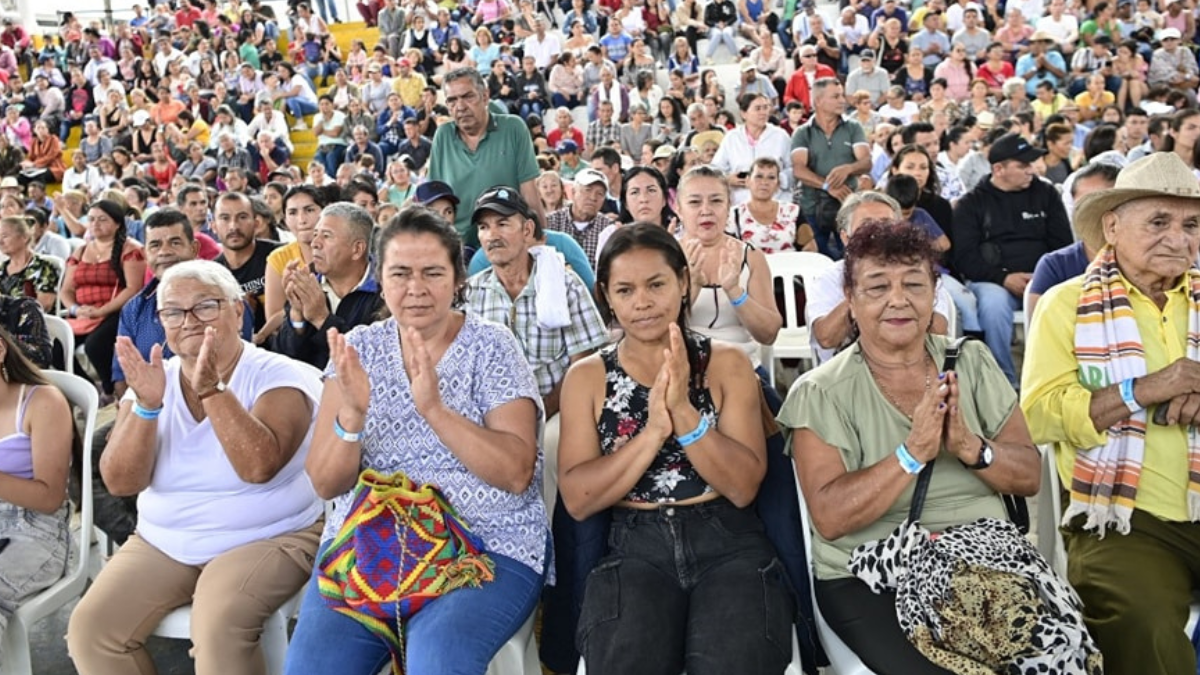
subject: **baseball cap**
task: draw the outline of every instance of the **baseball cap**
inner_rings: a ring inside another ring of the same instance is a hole
[[[534,214],[518,190],[507,186],[497,186],[486,191],[476,200],[472,217],[472,222],[476,222],[487,210],[504,216],[519,214],[528,219],[535,219]]]
[[[593,168],[586,167],[575,174],[574,181],[576,185],[582,187],[599,183],[603,185],[607,191],[609,187],[607,179],[604,174]]]
[[[138,110],[133,113],[131,117],[131,122],[134,127],[138,127],[143,125],[149,121],[150,117],[149,113],[143,110]]]
[[[1036,147],[1017,133],[1010,133],[1004,135],[991,146],[988,153],[988,162],[994,164],[1010,160],[1016,160],[1027,163],[1032,162],[1046,154],[1045,150]]]
[[[457,206],[460,202],[459,198],[455,195],[451,187],[447,184],[441,181],[432,180],[424,182],[417,186],[413,199],[416,203],[427,206],[440,199],[447,199]]]
[[[652,160],[666,159],[670,159],[674,156],[676,149],[674,146],[667,144],[658,147],[653,154]]]
[[[1169,27],[1162,30],[1159,36],[1159,40],[1172,39],[1181,39],[1181,33],[1177,28]]]
[[[556,152],[560,155],[571,153],[578,153],[578,145],[573,139],[563,139],[556,146]]]
[[[740,71],[744,72],[756,69],[754,63],[751,59],[747,58],[741,60],[740,65]]]
[[[870,49],[863,49],[859,55],[860,59],[867,60],[872,60],[876,58],[876,54],[874,50]]]

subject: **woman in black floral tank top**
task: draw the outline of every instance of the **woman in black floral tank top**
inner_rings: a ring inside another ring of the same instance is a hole
[[[675,675],[684,669],[696,673],[782,673],[791,659],[791,621],[793,606],[780,564],[752,507],[767,466],[756,376],[744,352],[687,331],[688,262],[677,241],[661,227],[640,223],[617,230],[601,253],[597,268],[597,299],[601,312],[621,325],[625,336],[616,345],[576,364],[568,373],[562,392],[559,488],[567,510],[578,520],[612,509],[607,554],[589,575],[576,639],[590,673],[630,672]]]

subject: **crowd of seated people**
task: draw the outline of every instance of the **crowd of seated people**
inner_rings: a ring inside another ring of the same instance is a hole
[[[1200,236],[1200,117],[1194,0],[1076,3],[864,0],[831,12],[811,2],[608,0],[366,0],[356,5],[369,29],[341,42],[335,1],[289,2],[286,15],[259,1],[173,0],[105,26],[70,16],[38,42],[11,20],[0,29],[0,324],[11,381],[33,391],[0,398],[26,451],[0,449],[0,509],[61,526],[63,430],[29,449],[30,427],[60,404],[34,369],[73,362],[117,409],[116,422],[96,435],[98,523],[120,546],[73,614],[66,642],[81,673],[154,672],[144,641],[167,611],[191,602],[197,673],[262,672],[261,623],[291,596],[305,595],[287,672],[378,672],[396,653],[373,632],[324,601],[314,564],[338,533],[360,471],[399,472],[440,486],[490,549],[496,580],[434,601],[405,626],[412,671],[478,673],[541,602],[541,660],[550,673],[574,672],[581,657],[591,671],[782,673],[794,631],[806,672],[822,658],[811,624],[813,596],[832,628],[876,672],[942,672],[904,641],[890,597],[869,594],[847,569],[850,550],[892,528],[907,510],[915,467],[945,454],[925,513],[933,529],[1004,514],[996,495],[1038,493],[1036,443],[1055,443],[1068,506],[1069,575],[1110,672],[1192,672],[1196,657],[1182,633],[1160,644],[1158,633],[1185,621],[1200,543],[1196,441],[1195,267]],[[786,395],[762,355],[785,329],[771,262],[799,250],[836,261],[799,294],[817,368]],[[1088,293],[1121,297],[1134,317],[1103,315],[1117,333],[1089,333]],[[0,561],[45,553],[46,542],[21,539],[0,520]],[[42,313],[67,318],[82,353],[55,354]],[[972,337],[955,375],[939,372],[948,328]],[[49,581],[34,577],[0,589],[0,618]],[[1142,329],[1139,354],[1090,355],[1132,329]],[[1162,571],[1162,587],[1112,586],[1140,564]],[[791,459],[812,513],[813,532],[801,530]],[[1112,465],[1143,475],[1114,489],[1097,467]],[[1140,441],[1123,428],[1164,410]],[[720,564],[721,571],[692,578],[672,566]],[[689,561],[672,560],[671,545],[690,547]],[[814,561],[804,560],[802,536],[812,536]]]

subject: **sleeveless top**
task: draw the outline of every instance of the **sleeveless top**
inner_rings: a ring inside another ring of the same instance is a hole
[[[17,478],[30,479],[34,477],[33,468],[31,439],[29,435],[23,432],[23,420],[28,401],[38,386],[34,386],[27,389],[26,385],[22,385],[19,394],[19,403],[15,416],[15,432],[0,439],[0,472],[12,475]]]
[[[759,345],[744,326],[724,289],[718,286],[703,286],[692,304],[689,321],[689,328],[709,338],[727,343],[742,349],[750,359],[756,369],[761,363],[759,356]],[[747,289],[750,276],[750,268],[748,262],[749,245],[744,245],[739,284],[743,289]]]
[[[637,382],[620,366],[617,350],[616,343],[600,351],[606,372],[605,401],[597,425],[603,455],[614,454],[643,430],[648,419],[650,389]],[[700,476],[673,435],[663,445],[647,470],[625,497],[626,501],[640,503],[671,503],[707,494],[713,490]],[[688,396],[691,403],[714,429],[717,424],[718,414],[707,386],[706,370],[711,354],[711,340],[689,331],[684,335],[699,356],[699,366],[694,365]]]

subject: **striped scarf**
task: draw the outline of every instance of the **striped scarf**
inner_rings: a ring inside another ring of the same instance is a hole
[[[431,600],[459,588],[475,588],[494,579],[494,564],[483,550],[483,542],[470,531],[436,486],[416,484],[401,472],[387,476],[368,469],[361,473],[345,523],[317,562],[319,591],[328,607],[358,621],[387,644],[392,656],[392,674],[403,674],[404,654],[404,622]]]
[[[1147,374],[1143,345],[1126,286],[1120,275],[1112,246],[1105,246],[1086,270],[1077,309],[1075,348],[1081,384],[1094,390]],[[1142,410],[1115,424],[1107,430],[1108,441],[1103,445],[1077,451],[1070,486],[1070,503],[1063,517],[1064,525],[1079,514],[1086,514],[1085,529],[1095,529],[1102,538],[1110,525],[1122,534],[1128,534],[1144,458],[1148,411]],[[1200,270],[1188,271],[1189,301],[1186,358],[1200,361]],[[1188,428],[1189,476],[1187,504],[1190,521],[1200,521],[1200,435],[1195,427]]]

